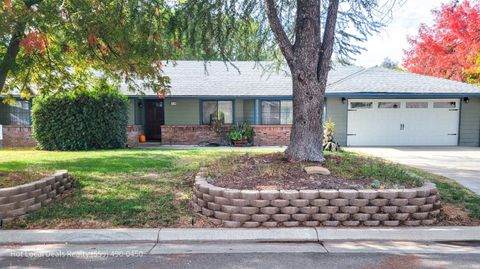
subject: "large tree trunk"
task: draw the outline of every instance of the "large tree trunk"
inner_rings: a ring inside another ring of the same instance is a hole
[[[290,144],[287,150],[287,156],[291,159],[324,162],[323,151],[323,136],[322,119],[324,102],[324,98],[321,87],[316,79],[315,73],[315,69],[308,70],[308,66],[303,68],[295,68],[292,70],[293,90],[293,122],[290,139]],[[313,65],[316,65],[316,61],[314,61]]]
[[[293,116],[293,122],[290,140],[290,144],[287,150],[287,155],[290,159],[299,160],[317,161],[320,162],[324,161],[322,144],[323,140],[322,115],[323,109],[324,92],[318,80],[318,56],[320,52],[321,45],[320,38],[320,0],[297,0],[297,9],[295,31],[295,44],[293,44],[293,61],[289,66],[292,74]]]
[[[320,0],[297,0],[297,7],[295,31],[295,44],[291,44],[280,22],[274,0],[265,0],[266,11],[273,32],[280,48],[290,68],[292,76],[293,100],[293,122],[290,143],[286,153],[289,158],[294,160],[323,162],[325,160],[323,154],[323,131],[322,120],[324,104],[324,97],[333,49],[334,37],[339,0],[329,0],[326,23],[324,28],[323,39],[320,24]]]

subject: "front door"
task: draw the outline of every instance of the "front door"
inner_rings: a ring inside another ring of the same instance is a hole
[[[161,127],[164,123],[164,104],[163,100],[145,100],[146,121],[145,128],[145,135],[148,141],[161,141]]]

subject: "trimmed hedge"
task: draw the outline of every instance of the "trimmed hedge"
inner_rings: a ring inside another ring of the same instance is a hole
[[[32,110],[33,132],[33,137],[37,140],[39,148],[47,150],[60,150],[64,151],[75,150],[104,149],[112,149],[125,147],[126,137],[126,129],[128,122],[128,104],[127,97],[120,94],[118,90],[108,86],[104,85],[92,88],[91,90],[79,90],[40,97],[35,98]]]

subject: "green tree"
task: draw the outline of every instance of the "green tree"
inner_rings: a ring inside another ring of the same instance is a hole
[[[40,94],[66,90],[89,83],[92,78],[103,76],[115,81],[124,80],[133,88],[139,88],[136,81],[142,81],[142,88],[150,88],[157,91],[168,90],[168,78],[163,76],[161,60],[165,59],[176,58],[181,51],[177,48],[178,42],[171,34],[169,21],[171,16],[171,9],[161,0],[52,0],[5,0],[0,6],[0,94],[7,96],[15,91],[26,97],[32,96],[32,89],[36,89]]]
[[[137,81],[146,81],[142,87],[151,87],[156,91],[168,90],[168,80],[161,72],[161,60],[188,57],[200,59],[220,59],[224,60],[276,58],[278,64],[284,59],[292,76],[294,118],[290,143],[287,153],[289,158],[296,160],[323,161],[322,142],[323,133],[322,122],[325,90],[333,52],[341,62],[347,62],[363,49],[358,44],[387,24],[392,7],[401,0],[284,0],[280,1],[270,0],[193,0],[171,1],[163,0],[15,0],[5,0],[5,4],[0,11],[0,58],[0,94],[17,90],[27,96],[33,86],[42,92],[49,92],[71,88],[88,80],[95,69],[112,79],[124,79],[134,88]]]
[[[359,43],[366,40],[369,35],[378,31],[388,23],[392,8],[403,1],[395,0],[382,1],[378,0],[284,0],[280,1],[270,0],[259,1],[255,0],[184,0],[177,5],[174,16],[175,24],[183,30],[178,31],[179,36],[190,48],[208,53],[217,53],[227,62],[247,32],[257,36],[255,44],[259,52],[265,49],[278,48],[273,56],[278,59],[283,58],[291,71],[293,92],[293,123],[289,146],[286,152],[289,158],[295,160],[324,161],[322,147],[323,131],[322,124],[325,90],[334,52],[340,62],[347,62],[363,50]],[[251,22],[252,27],[238,27],[237,21]]]
[[[8,96],[12,93],[19,93],[26,98],[31,97],[33,88],[42,94],[69,90],[89,84],[100,76],[109,78],[111,82],[126,82],[131,90],[141,91],[147,89],[157,91],[168,91],[169,80],[162,72],[162,60],[189,59],[216,60],[224,59],[223,55],[214,50],[209,51],[207,46],[200,49],[186,46],[173,15],[177,6],[172,1],[156,0],[5,0],[0,5],[0,96]],[[239,37],[223,41],[230,44],[230,49],[223,53],[235,60],[263,60],[270,57],[268,50],[256,46],[262,43],[256,39],[256,30],[260,26],[254,21],[235,18],[237,27],[242,36],[241,41],[237,44]],[[207,41],[203,38],[203,45],[209,45]]]

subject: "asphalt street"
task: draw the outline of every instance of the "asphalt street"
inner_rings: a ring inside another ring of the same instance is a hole
[[[114,268],[166,268],[170,269],[181,268],[204,269],[223,268],[232,269],[255,268],[316,268],[322,268],[335,269],[339,268],[370,269],[382,269],[393,268],[397,269],[424,268],[451,268],[460,269],[467,268],[476,269],[480,268],[480,255],[476,254],[408,254],[404,255],[368,253],[238,253],[215,254],[185,254],[163,255],[153,255],[141,257],[114,257],[76,258],[72,257],[66,258],[0,258],[0,267],[5,268]]]
[[[404,269],[415,268],[452,268],[459,269],[463,268],[480,269],[480,242],[424,242],[392,241],[333,241],[314,243],[219,243],[208,242],[202,243],[149,244],[143,243],[119,244],[55,244],[33,245],[8,245],[0,246],[0,268],[159,268],[182,268],[205,269],[223,268],[232,269],[257,268],[326,268],[330,269],[341,268],[369,269],[384,268]]]

